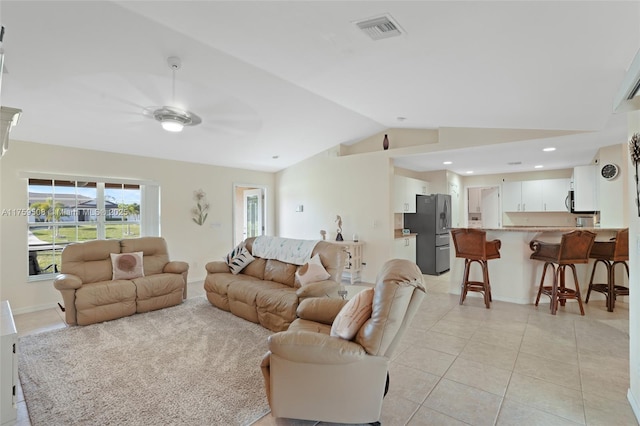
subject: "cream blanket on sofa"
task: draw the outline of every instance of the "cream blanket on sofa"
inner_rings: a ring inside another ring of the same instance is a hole
[[[254,240],[252,248],[252,255],[267,259],[276,259],[283,262],[298,265],[304,265],[310,258],[313,250],[318,242],[318,240],[303,240],[277,237],[267,236],[259,236]]]

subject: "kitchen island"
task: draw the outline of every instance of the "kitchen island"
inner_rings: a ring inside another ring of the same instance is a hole
[[[487,240],[501,239],[500,259],[490,260],[488,264],[493,300],[522,304],[534,304],[543,268],[543,262],[529,259],[532,252],[529,245],[531,241],[536,239],[551,242],[560,242],[562,234],[577,230],[587,230],[597,234],[596,241],[606,241],[613,237],[620,228],[579,227],[505,227],[501,228],[482,228],[486,233]],[[459,294],[464,268],[464,259],[454,257],[455,253],[452,249],[450,285],[450,293]],[[593,261],[588,264],[580,264],[576,266],[583,301],[586,297]],[[471,278],[481,280],[480,268],[474,265],[471,272]],[[604,299],[603,295],[593,292],[590,299],[597,303]],[[595,277],[601,282],[605,279],[603,272],[605,268],[600,268]],[[623,285],[628,285],[626,274]],[[471,294],[467,297],[480,296],[481,294]],[[549,303],[543,297],[540,303]],[[568,282],[572,283],[569,271]]]

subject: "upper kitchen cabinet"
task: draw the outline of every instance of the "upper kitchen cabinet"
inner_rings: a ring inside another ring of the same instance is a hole
[[[412,178],[396,175],[394,175],[394,213],[416,213],[416,195],[428,195],[428,182]]]
[[[598,180],[598,165],[588,165],[582,166],[574,167],[573,178],[574,202],[574,210],[582,212],[591,211],[599,211]]]
[[[537,180],[509,182],[504,182],[502,186],[502,204],[504,212],[555,212],[566,211],[565,204],[565,200],[568,192],[570,181],[569,179],[549,179],[545,180]]]
[[[542,211],[542,186],[541,181],[517,181],[513,182],[503,182],[503,211],[506,212]]]
[[[542,189],[543,211],[552,212],[567,212],[566,200],[568,192],[570,188],[570,178],[564,179],[552,179],[542,180]]]

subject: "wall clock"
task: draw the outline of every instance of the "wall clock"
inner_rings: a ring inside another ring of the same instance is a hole
[[[601,172],[602,177],[606,179],[611,180],[618,176],[619,172],[619,168],[616,164],[608,163],[610,164],[606,164],[602,167]]]

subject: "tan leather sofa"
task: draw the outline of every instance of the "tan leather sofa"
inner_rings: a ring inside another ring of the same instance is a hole
[[[204,285],[207,298],[211,304],[249,321],[259,324],[268,329],[276,332],[286,330],[296,317],[296,310],[300,301],[309,297],[336,297],[344,267],[346,254],[341,246],[324,241],[318,241],[311,256],[318,254],[325,269],[330,275],[329,279],[301,286],[295,274],[300,266],[273,259],[257,258],[236,275],[232,274],[226,262],[222,261],[209,262],[206,266],[207,274]],[[244,242],[248,252],[253,253],[252,249],[254,238],[249,238]]]
[[[143,237],[135,239],[111,240],[96,240],[70,244],[64,248],[61,258],[61,274],[55,278],[54,285],[62,294],[65,310],[65,318],[68,325],[86,325],[115,319],[138,313],[146,312],[180,304],[187,295],[186,289],[188,266],[186,262],[170,261],[166,241],[160,237]],[[113,273],[111,253],[134,253],[143,251],[144,277],[129,279],[112,280]]]
[[[380,420],[382,405],[390,358],[415,314],[425,295],[421,271],[412,261],[396,259],[386,262],[379,274],[374,291],[371,317],[363,324],[352,341],[329,335],[333,321],[346,301],[338,299],[306,299],[298,307],[298,317],[287,330],[268,337],[269,352],[264,356],[262,366],[268,400],[274,417],[341,423],[374,423]]]

